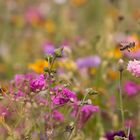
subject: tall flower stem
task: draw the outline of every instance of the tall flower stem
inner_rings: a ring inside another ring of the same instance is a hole
[[[120,105],[121,115],[122,125],[122,129],[124,129],[124,110],[123,103],[122,90],[122,79],[123,71],[122,70],[118,71],[120,72],[119,75],[119,95]]]
[[[51,73],[54,63],[54,62],[56,58],[55,56],[52,61],[52,63],[48,57],[48,65],[49,63],[48,70],[48,80],[47,78],[48,82],[48,101],[49,115],[49,122],[50,126],[49,124],[49,130],[47,130],[47,132],[48,140],[52,140],[53,134],[53,130],[54,132],[53,127],[53,122],[52,117],[53,119],[52,113],[52,109],[53,111],[52,106],[51,94],[52,82]]]

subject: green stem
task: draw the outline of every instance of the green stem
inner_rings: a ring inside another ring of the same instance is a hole
[[[119,82],[119,91],[120,105],[121,115],[122,123],[122,127],[124,130],[124,112],[123,103],[122,90],[122,71],[120,71]]]

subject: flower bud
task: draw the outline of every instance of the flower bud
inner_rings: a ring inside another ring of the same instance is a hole
[[[123,59],[119,59],[118,64],[118,69],[121,73],[124,69],[124,63]]]
[[[90,95],[94,95],[98,94],[98,91],[91,89],[93,88],[89,88],[85,90],[87,91],[86,92]]]
[[[56,57],[61,57],[62,55],[63,48],[57,48],[59,49],[55,49],[54,54]]]

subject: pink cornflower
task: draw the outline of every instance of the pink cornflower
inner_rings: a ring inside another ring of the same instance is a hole
[[[137,76],[135,77],[140,77],[140,61],[134,59],[134,61],[129,61],[127,68],[128,71],[132,73],[132,75]]]

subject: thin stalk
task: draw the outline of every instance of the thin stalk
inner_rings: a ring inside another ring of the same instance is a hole
[[[48,89],[48,98],[49,104],[48,102],[49,112],[49,119],[50,127],[50,131],[48,135],[49,140],[52,140],[53,130],[53,124],[52,120],[53,122],[52,117],[53,119],[52,114],[52,107],[51,94],[51,89],[52,85],[51,80],[51,71],[53,67],[54,62],[56,58],[55,56],[52,61],[51,63],[49,58],[48,61],[48,63],[49,67],[48,65],[49,70],[48,75],[48,84],[49,82],[48,86],[49,84]]]
[[[124,128],[124,110],[123,103],[122,90],[122,75],[123,71],[120,70],[119,83],[119,93],[120,105],[121,115],[122,125],[123,130]]]
[[[86,93],[83,99],[79,108],[78,109],[77,116],[76,114],[76,119],[75,119],[73,127],[75,128],[75,126],[78,127],[76,125],[78,121],[80,114],[80,110],[81,106],[85,103],[84,102],[86,99],[88,95],[88,93]],[[71,138],[71,136],[72,132],[71,132],[68,137],[68,140],[72,139]],[[77,127],[76,130],[77,132]]]

